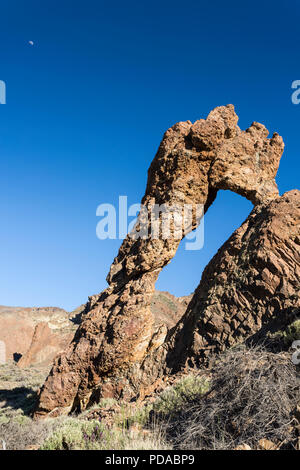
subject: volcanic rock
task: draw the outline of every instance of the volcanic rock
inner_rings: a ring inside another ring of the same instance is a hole
[[[174,256],[181,240],[173,234],[168,238],[136,237],[129,234],[123,242],[107,277],[109,287],[99,295],[91,297],[80,325],[71,344],[64,353],[57,358],[41,392],[35,416],[55,415],[77,409],[81,410],[90,404],[96,389],[99,397],[109,394],[113,396],[131,396],[141,363],[163,344],[169,341],[167,326],[156,328],[151,306],[156,280],[161,270]],[[201,119],[193,124],[189,121],[176,124],[166,132],[149,170],[146,192],[142,202],[149,221],[154,204],[168,204],[174,206],[191,205],[195,214],[197,205],[203,205],[205,212],[214,200],[219,189],[229,189],[245,197],[257,205],[271,201],[279,196],[275,177],[283,150],[283,139],[276,133],[269,139],[267,130],[262,124],[254,123],[245,131],[241,131],[237,125],[238,118],[232,105],[215,108],[205,120]],[[200,222],[195,215],[187,231],[193,230]],[[136,233],[145,222],[143,214],[135,228]]]
[[[245,222],[233,234],[212,259],[203,272],[200,284],[196,290],[185,314],[178,325],[169,343],[169,362],[174,370],[186,362],[200,364],[206,363],[212,353],[219,353],[227,348],[243,342],[248,339],[255,341],[266,336],[267,332],[279,329],[290,323],[300,315],[300,191],[293,190],[269,202],[255,207]]]
[[[13,360],[17,362],[18,367],[27,367],[33,365],[50,365],[57,354],[65,350],[72,339],[77,328],[81,321],[81,318],[85,309],[85,305],[82,305],[70,313],[62,309],[54,307],[34,308],[8,307],[0,306],[0,363],[4,363]],[[154,316],[156,328],[164,325],[171,329],[183,315],[190,300],[191,296],[181,297],[176,297],[166,292],[155,291],[151,304],[151,310]]]

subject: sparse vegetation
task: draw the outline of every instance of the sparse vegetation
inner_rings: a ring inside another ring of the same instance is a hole
[[[37,450],[76,450],[101,450],[166,449],[171,447],[165,444],[158,429],[143,429],[139,423],[148,419],[144,409],[134,411],[125,405],[120,407],[120,411],[114,416],[114,421],[110,427],[104,420],[89,419],[90,412],[115,405],[115,401],[111,399],[104,399],[97,405],[78,416],[66,416],[38,421],[33,421],[30,416],[36,401],[38,388],[42,385],[48,370],[30,367],[26,369],[19,369],[14,363],[10,363],[0,366],[0,443],[4,440],[8,450],[26,449]]]
[[[46,420],[38,422],[34,422],[29,416],[35,404],[38,389],[44,381],[48,371],[48,367],[40,369],[32,367],[24,369],[20,369],[12,362],[0,366],[0,444],[4,439],[7,450],[13,450],[31,448],[37,448],[52,431],[57,426],[61,425],[61,419],[55,420]]]
[[[200,397],[209,390],[210,384],[208,380],[205,376],[191,375],[184,377],[173,386],[168,388],[160,394],[159,398],[154,403],[152,409],[157,414],[172,416],[183,408],[186,404],[195,399]]]
[[[163,441],[158,432],[152,432],[136,428],[133,429],[121,428],[115,425],[110,428],[104,423],[95,420],[89,421],[78,418],[70,418],[63,426],[58,428],[51,436],[47,438],[41,447],[42,450],[133,450],[144,450],[149,449],[153,450],[170,448]]]
[[[293,341],[300,340],[300,319],[297,319],[292,323],[286,327],[286,328],[275,333],[273,336],[278,342],[282,342],[284,347],[288,348],[292,346]]]
[[[196,395],[186,400],[176,413],[162,415],[160,422],[164,427],[168,439],[176,448],[185,449],[233,449],[242,444],[248,444],[251,448],[256,449],[260,439],[267,439],[284,448],[295,448],[298,444],[299,423],[292,412],[300,400],[300,391],[299,370],[292,364],[289,354],[274,354],[257,347],[248,349],[244,348],[230,350],[217,360],[212,370],[212,378],[211,387],[208,393]]]
[[[253,348],[239,347],[228,351],[217,359],[209,371],[199,371],[195,374],[185,376],[167,388],[154,401],[142,405],[134,404],[122,404],[110,399],[104,399],[98,404],[77,416],[71,416],[48,419],[36,422],[31,419],[30,414],[35,402],[37,389],[43,382],[46,371],[32,368],[21,370],[12,364],[0,366],[0,440],[5,440],[8,449],[74,450],[79,449],[85,450],[182,449],[233,449],[242,444],[246,444],[255,449],[260,439],[268,439],[281,448],[296,448],[300,431],[300,423],[293,411],[300,400],[299,368],[292,364],[289,353],[276,354],[268,352],[260,347]],[[295,329],[291,329],[289,334],[294,334]]]

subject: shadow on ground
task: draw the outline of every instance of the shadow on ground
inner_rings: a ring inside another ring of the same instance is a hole
[[[33,409],[34,406],[37,399],[37,391],[29,387],[22,386],[10,390],[0,389],[0,407],[5,408],[9,407],[16,410],[21,409],[25,415],[29,415]]]

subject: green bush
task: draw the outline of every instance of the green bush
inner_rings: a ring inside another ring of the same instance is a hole
[[[173,386],[168,388],[162,392],[157,401],[154,403],[153,408],[154,412],[171,415],[179,410],[186,402],[190,402],[192,400],[197,396],[198,397],[204,394],[209,391],[210,385],[208,379],[204,377],[198,376],[190,375],[183,378],[179,381]]]
[[[287,346],[291,346],[292,342],[296,340],[300,340],[300,319],[298,320],[297,320],[287,327],[287,328],[284,333],[284,339]]]
[[[280,342],[283,343],[284,347],[286,348],[290,348],[294,340],[300,340],[300,318],[289,325],[283,330],[278,331],[272,335],[271,334],[271,338],[275,339],[275,340]]]
[[[146,433],[141,430],[134,430],[123,429],[116,426],[109,428],[100,422],[94,420],[88,421],[77,418],[70,418],[63,426],[55,430],[53,434],[47,438],[40,448],[42,450],[135,450],[156,450],[169,448],[163,442],[159,433]]]
[[[48,437],[42,445],[40,450],[74,450],[97,449],[101,449],[101,432],[99,423],[95,421],[87,421],[74,418],[69,418],[66,423],[64,423],[62,427],[57,428],[50,437]]]

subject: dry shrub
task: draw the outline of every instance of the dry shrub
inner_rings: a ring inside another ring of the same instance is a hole
[[[195,396],[190,400],[186,400],[183,407],[171,416],[166,415],[162,418],[168,440],[178,449],[232,449],[241,444],[247,444],[256,449],[259,440],[263,438],[270,440],[284,448],[293,448],[297,440],[297,431],[296,420],[293,416],[293,410],[300,399],[299,368],[293,365],[289,353],[281,354],[275,354],[267,352],[260,347],[233,349],[217,359],[213,367],[210,391],[204,395]]]
[[[47,368],[41,368],[29,367],[25,369],[20,369],[13,363],[7,363],[0,366],[0,451],[3,447],[3,441],[7,450],[15,450],[33,448],[37,448],[56,427],[61,424],[61,420],[46,420],[39,422],[35,422],[30,418],[30,414],[34,407],[37,397],[37,392],[38,388],[43,382],[47,373]]]
[[[6,450],[37,450],[39,447],[57,427],[62,426],[67,418],[48,419],[36,422],[31,419],[30,417],[22,415],[17,415],[5,422],[0,423],[0,450],[3,441],[5,442]]]

